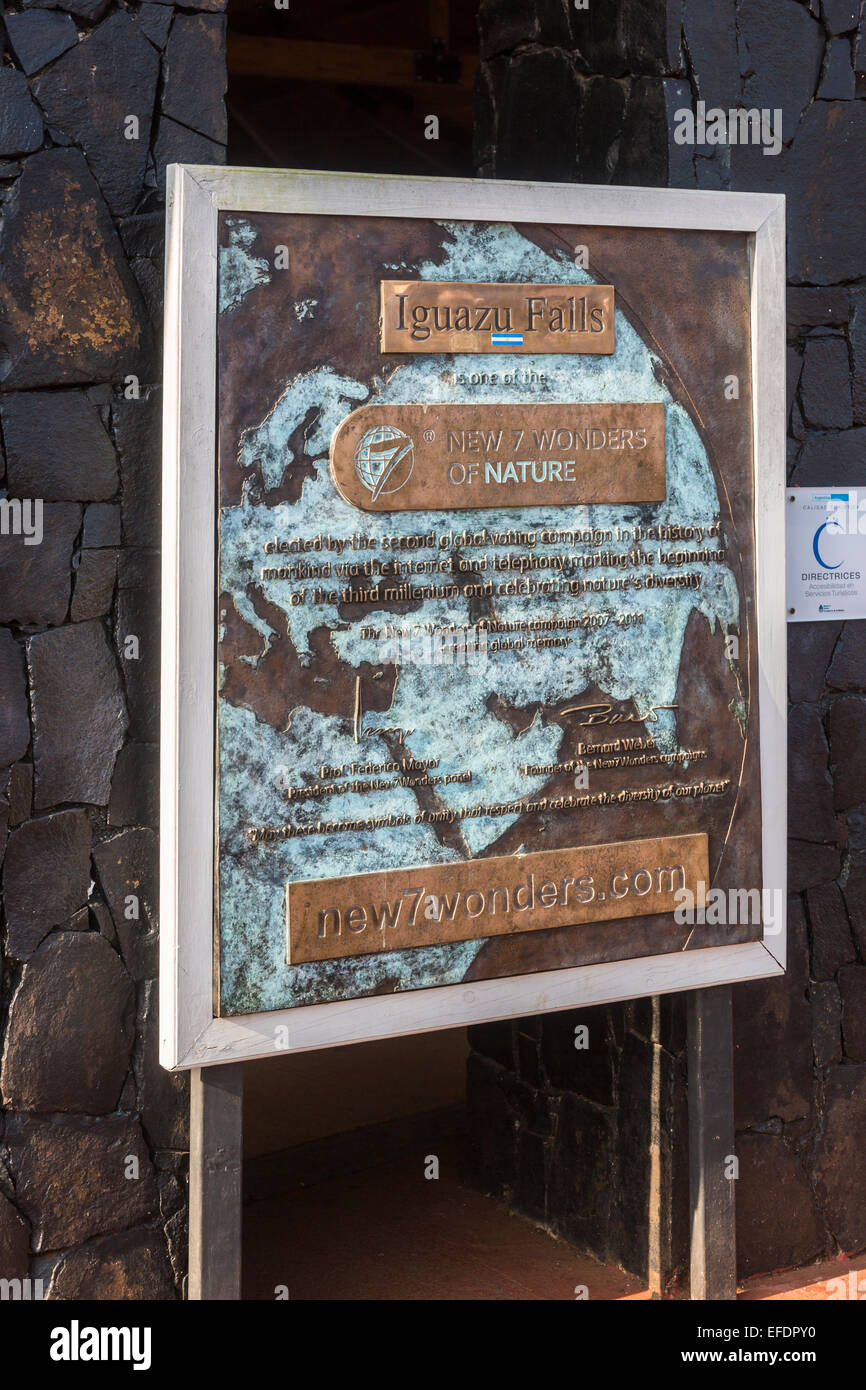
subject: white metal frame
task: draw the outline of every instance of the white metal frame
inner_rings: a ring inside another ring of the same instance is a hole
[[[215,598],[217,219],[219,210],[615,226],[743,232],[750,244],[755,526],[764,885],[785,889],[786,782],[785,461],[785,199],[779,195],[474,180],[395,177],[174,165],[168,169],[166,280],[162,596],[161,894],[160,1051],[162,1065],[177,1070],[275,1055],[279,1028],[296,1051],[740,981],[782,973],[785,960],[785,927],[760,941],[233,1017],[216,1018],[213,1005],[213,932],[215,740]]]

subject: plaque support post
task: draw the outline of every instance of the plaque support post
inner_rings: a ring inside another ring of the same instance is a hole
[[[243,1067],[240,1062],[208,1068],[195,1068],[191,1073],[190,1112],[189,1253],[189,1299],[199,1301],[240,1300],[241,1287],[242,1122],[243,1106]]]
[[[734,1152],[732,1010],[731,986],[727,985],[690,991],[688,995],[688,1095],[691,1240],[690,1261],[690,1296],[692,1300],[722,1301],[736,1299],[735,1185],[729,1164]]]

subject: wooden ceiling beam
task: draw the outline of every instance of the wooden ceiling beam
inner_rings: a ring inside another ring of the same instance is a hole
[[[231,33],[228,38],[228,70],[234,76],[268,77],[327,83],[421,88],[432,90],[448,85],[469,88],[473,86],[478,59],[476,54],[460,54],[460,73],[456,83],[419,82],[416,77],[416,54],[414,50],[393,47],[271,38]]]
[[[447,47],[449,36],[449,0],[429,0],[430,8],[430,23],[431,37],[434,41],[439,40]]]

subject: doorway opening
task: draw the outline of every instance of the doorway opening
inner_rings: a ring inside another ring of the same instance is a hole
[[[464,1028],[271,1059],[245,1065],[245,1297],[249,1299],[574,1299],[578,1288],[589,1286],[595,1299],[635,1296],[641,1281],[599,1264],[489,1197],[467,1180],[465,1144],[469,1039]],[[456,0],[322,0],[231,0],[228,12],[228,161],[234,165],[449,177],[472,177],[474,88],[478,58],[476,5]]]
[[[274,0],[231,0],[228,12],[228,159],[231,164],[397,174],[472,176],[473,92],[478,56],[476,5],[443,0],[406,5],[403,0],[286,0],[284,9]]]

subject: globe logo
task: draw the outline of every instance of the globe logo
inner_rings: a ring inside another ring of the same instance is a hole
[[[356,447],[354,461],[357,475],[363,484],[371,493],[374,501],[381,495],[396,492],[408,481],[414,467],[414,445],[410,437],[396,427],[381,425],[367,430],[361,437]]]

